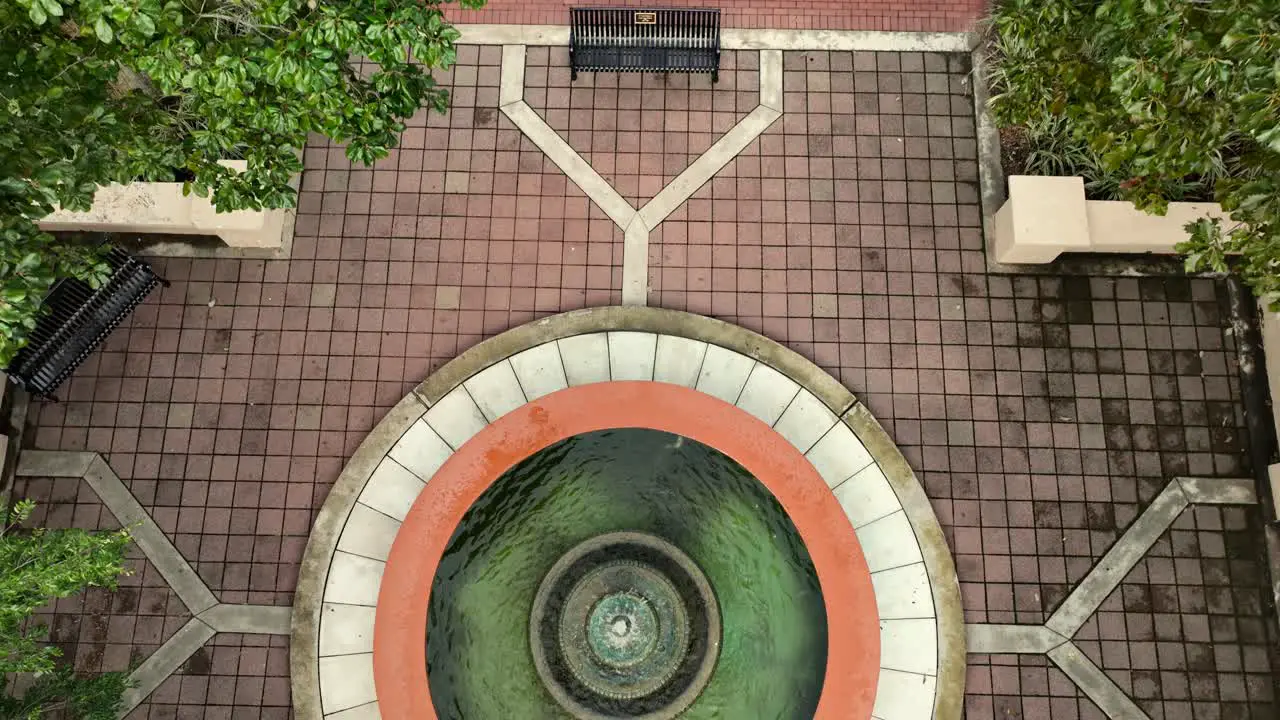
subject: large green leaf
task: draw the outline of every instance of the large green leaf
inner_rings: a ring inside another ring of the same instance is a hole
[[[114,37],[114,32],[106,17],[100,14],[95,20],[93,25],[95,33],[100,40],[105,43],[111,43]]]

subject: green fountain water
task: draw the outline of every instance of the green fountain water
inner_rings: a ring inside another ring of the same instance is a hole
[[[433,703],[441,720],[555,720],[572,717],[552,696],[538,676],[530,646],[530,614],[541,583],[558,560],[576,546],[597,536],[620,532],[646,533],[668,541],[695,562],[712,588],[720,616],[720,647],[710,681],[680,719],[809,720],[822,688],[827,646],[825,609],[812,563],[792,523],[766,488],[730,458],[700,443],[653,430],[621,429],[586,434],[560,442],[519,463],[490,487],[467,513],[446,550],[433,585],[428,622],[428,669]],[[612,632],[624,637],[633,629],[624,624],[650,622],[647,611],[630,596],[612,594],[585,615],[598,624],[595,642]],[[612,663],[644,650],[618,641],[596,652]]]

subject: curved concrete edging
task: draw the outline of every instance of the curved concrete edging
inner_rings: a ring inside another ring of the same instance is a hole
[[[842,499],[829,490],[831,482],[790,438],[754,414],[702,389],[669,380],[587,380],[533,398],[509,391],[507,408],[522,401],[458,444],[424,484],[390,485],[386,469],[374,472],[356,508],[369,523],[380,523],[374,511],[399,513],[411,501],[402,523],[372,531],[353,514],[336,552],[332,572],[339,577],[358,564],[367,569],[367,584],[378,584],[377,595],[349,592],[332,583],[327,587],[320,632],[321,697],[326,713],[342,712],[341,702],[377,703],[380,720],[434,720],[440,716],[430,694],[427,651],[431,590],[446,547],[472,504],[512,467],[562,439],[613,428],[649,428],[688,438],[727,455],[758,480],[785,509],[810,555],[822,590],[828,634],[822,691],[813,719],[870,720],[884,669],[880,661],[884,615],[903,633],[902,623],[934,622],[923,619],[927,580],[920,584],[915,607],[894,604],[897,613],[888,611]],[[499,384],[490,370],[474,376],[426,415],[426,428],[443,429],[466,417],[465,399],[474,399],[487,417],[496,415]],[[672,353],[657,352],[658,344],[685,343],[682,359],[700,356],[705,344],[669,335],[625,332],[581,336],[608,342],[652,338],[656,356],[672,361]],[[648,366],[647,357],[629,347],[624,357],[609,353],[616,372]],[[545,378],[523,354],[512,357],[516,381]],[[367,615],[374,614],[372,658],[349,639],[368,635]],[[353,685],[371,659],[375,686],[360,694]],[[565,353],[563,366],[571,366],[570,359],[595,356],[590,350],[576,354],[553,340],[532,350],[551,347]],[[733,367],[713,359],[701,364],[700,377],[709,378],[708,369]],[[889,713],[876,705],[877,717],[901,720],[920,716]],[[896,540],[915,545],[904,518]],[[543,369],[562,367],[557,353],[547,352]],[[388,463],[410,458],[400,445],[392,450]],[[754,397],[769,395],[757,372]],[[919,559],[905,568],[923,578],[925,571]],[[819,403],[806,392],[792,407]],[[803,393],[794,382],[775,376],[784,387]],[[893,497],[891,486],[881,478],[883,493]],[[677,363],[657,362],[654,372]],[[436,414],[447,407],[454,409],[446,418]],[[917,589],[909,583],[898,583],[897,589]],[[841,424],[827,412],[831,428]],[[850,430],[846,430],[849,444],[857,444]],[[331,670],[336,662],[344,665],[341,673]],[[794,412],[786,426],[796,427]],[[919,638],[933,646],[932,635]],[[888,681],[897,688],[911,683]],[[370,563],[385,559],[385,568]],[[936,672],[930,657],[928,674]]]
[[[964,703],[966,647],[966,639],[960,590],[953,558],[941,527],[922,487],[900,450],[864,405],[858,403],[842,417],[874,457],[897,494],[917,537],[929,575],[938,622],[938,670],[934,720],[960,720]]]
[[[528,323],[483,342],[458,356],[424,381],[383,419],[360,447],[339,478],[320,513],[306,551],[295,596],[291,672],[295,717],[301,720],[321,720],[319,657],[319,632],[321,605],[327,577],[343,526],[374,469],[394,444],[425,412],[469,378],[515,354],[555,340],[604,331],[641,331],[702,341],[745,355],[791,378],[829,408],[872,453],[899,499],[922,551],[931,584],[938,629],[937,688],[932,717],[941,720],[958,720],[962,715],[965,653],[962,610],[954,566],[942,530],[915,475],[887,434],[847,389],[804,357],[756,333],[716,320],[681,312],[643,307],[601,307],[571,312]],[[370,715],[377,718],[375,701]]]
[[[819,398],[839,417],[856,403],[856,397],[835,379],[799,354],[753,331],[705,316],[659,308],[631,306],[606,306],[572,311],[533,321],[486,340],[465,351],[439,369],[413,391],[429,406],[474,374],[514,354],[545,342],[588,333],[615,330],[627,330],[672,335],[698,340],[733,350],[770,366],[791,378]]]
[[[299,570],[291,619],[290,665],[291,689],[294,718],[319,720],[323,717],[320,703],[317,655],[321,606],[327,573],[342,530],[368,478],[408,427],[428,409],[415,395],[409,394],[398,403],[374,427],[344,467],[317,516],[310,535]]]

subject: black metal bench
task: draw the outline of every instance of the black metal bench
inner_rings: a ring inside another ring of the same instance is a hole
[[[150,266],[117,248],[108,252],[104,259],[113,270],[109,280],[96,290],[80,280],[68,277],[56,283],[44,301],[45,308],[29,338],[27,345],[18,352],[6,371],[13,383],[39,397],[52,398],[55,390],[105,339],[110,332],[158,285],[168,283],[156,275]]]
[[[713,82],[717,82],[720,57],[720,11],[716,9],[674,8],[643,9],[631,8],[584,7],[571,9],[570,58],[572,79],[576,79],[578,71],[633,72],[676,72],[711,73]]]

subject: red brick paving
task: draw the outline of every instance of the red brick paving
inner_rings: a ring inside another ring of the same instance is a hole
[[[1257,514],[1238,508],[1194,507],[1183,514],[1078,633],[1074,644],[1154,718],[1262,718],[1274,716],[1275,696],[1273,610],[1266,601],[1269,587],[1251,547],[1260,533]],[[1104,718],[1092,704],[1080,698],[1067,677],[1040,656],[969,656],[967,717],[1013,717]],[[1029,622],[1039,615],[1041,583],[1051,583],[1053,603],[1060,602],[1063,573],[1063,559],[1036,555],[1037,543],[1029,538],[1013,550],[1012,564],[999,554],[986,555],[986,573],[1007,576],[1021,592],[1013,603],[1033,612],[1021,622]],[[1088,532],[1105,548],[1114,531],[1056,530],[1069,538]],[[1096,557],[1067,557],[1066,565],[1091,563]],[[1091,507],[1106,509],[1108,505],[1093,503]]]
[[[722,9],[723,27],[739,28],[916,31],[965,31],[970,29],[988,5],[982,0],[920,0],[906,4],[900,0],[687,0],[677,4],[682,7],[712,7]],[[585,3],[568,0],[489,0],[485,8],[477,11],[449,7],[444,11],[453,23],[469,23],[567,25],[569,21],[569,8],[575,6],[605,5],[613,7],[654,7],[652,0],[612,0],[602,3]]]
[[[1252,546],[1261,532],[1256,515],[1237,508],[1203,506],[1186,511],[1123,582],[1081,632],[1079,647],[1136,699],[1152,718],[1242,717],[1275,708],[1273,657],[1269,655],[1268,625],[1274,621],[1274,610],[1268,607],[1269,583],[1252,558],[1256,554]]]
[[[1108,719],[1088,698],[1083,697],[1072,681],[1043,655],[1002,655],[992,656],[968,655],[969,664],[966,682],[965,718],[1031,719],[1036,718],[1095,720]]]
[[[448,116],[416,117],[398,150],[372,169],[353,169],[339,150],[320,144],[308,148],[292,259],[288,261],[167,260],[155,265],[174,284],[148,301],[63,390],[66,402],[42,406],[34,436],[37,447],[101,451],[222,601],[288,604],[313,513],[347,457],[384,412],[427,374],[480,339],[544,314],[620,301],[621,232],[495,109],[498,48],[469,47],[454,81],[454,109]]]
[[[713,315],[758,330],[804,354],[841,379],[870,406],[917,469],[954,551],[970,622],[1041,622],[1173,474],[1234,476],[1248,473],[1231,337],[1221,287],[1211,279],[1012,276],[987,274],[982,248],[974,134],[966,58],[916,54],[786,53],[786,115],[651,235],[649,303]],[[479,340],[543,314],[619,301],[621,237],[610,221],[496,111],[498,48],[462,48],[451,114],[414,119],[400,150],[372,169],[352,168],[337,149],[318,142],[308,148],[293,257],[288,261],[168,260],[156,265],[175,285],[150,299],[74,377],[59,403],[33,409],[34,447],[101,451],[222,600],[288,604],[311,519],[350,453],[387,409],[432,370]],[[1255,509],[1189,510],[1081,633],[1080,645],[1157,719],[1275,719],[1275,609],[1268,607]],[[970,657],[967,718],[1096,718],[1098,710],[1043,657]],[[268,660],[221,660],[216,701],[182,691],[192,677],[174,678],[151,704],[150,717],[280,717],[283,639],[219,637],[211,654],[238,657],[266,642]],[[619,131],[606,112],[589,128],[568,127],[572,142],[593,149]],[[74,518],[78,502],[50,494],[50,517]],[[662,91],[662,107],[679,107],[691,91],[676,83]],[[545,82],[526,89],[532,96],[557,89],[556,54]],[[592,103],[612,89],[593,87]]]
[[[888,350],[887,294],[894,294],[894,316],[913,317],[913,304],[936,316],[938,275],[983,267],[977,198],[977,168],[971,103],[960,65],[948,76],[945,56],[906,54],[907,72],[901,72],[897,54],[789,53],[784,55],[784,115],[655,231],[650,240],[650,298],[655,304],[725,317],[776,339],[783,339],[834,371],[852,388],[866,387],[877,369],[910,366],[865,353]],[[893,340],[932,345],[939,342],[938,327],[917,338],[908,323],[894,323]],[[841,338],[875,343],[840,346]]]
[[[286,720],[291,717],[288,666],[288,640],[279,636],[221,633],[214,637],[156,689],[148,702],[126,716],[126,720]]]

